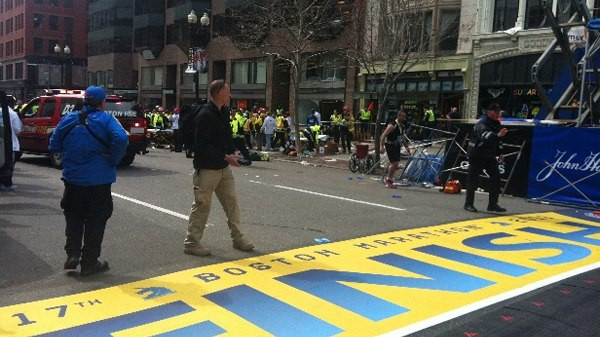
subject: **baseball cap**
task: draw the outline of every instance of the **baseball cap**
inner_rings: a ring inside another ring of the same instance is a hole
[[[493,102],[488,105],[487,110],[492,110],[499,111],[501,107],[500,106],[498,103]]]
[[[103,88],[101,87],[95,86],[91,86],[86,89],[85,93],[85,97],[86,103],[94,105],[98,105],[99,104],[106,99],[106,94]]]

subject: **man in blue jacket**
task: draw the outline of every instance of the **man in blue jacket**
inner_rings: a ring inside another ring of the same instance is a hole
[[[81,110],[72,112],[64,116],[51,137],[49,149],[51,153],[62,153],[63,172],[62,177],[65,187],[61,205],[66,219],[66,242],[65,249],[68,257],[64,265],[64,269],[76,269],[81,261],[81,276],[87,276],[108,270],[108,262],[99,262],[102,241],[107,220],[111,217],[113,208],[111,192],[111,184],[116,181],[116,167],[125,154],[128,143],[128,134],[115,118],[104,111],[106,95],[101,87],[91,86],[85,90],[84,106]]]

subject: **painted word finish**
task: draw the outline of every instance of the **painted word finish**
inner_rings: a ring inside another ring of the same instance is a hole
[[[349,271],[313,269],[276,277],[277,281],[299,291],[309,294],[374,322],[385,320],[411,311],[410,302],[399,305],[344,284],[350,283],[383,285],[388,287],[444,291],[458,293],[469,293],[494,285],[494,281],[425,262],[396,253],[387,253],[369,257],[368,260],[413,273],[421,277],[410,277]],[[267,332],[276,336],[308,335],[313,336],[330,336],[341,333],[343,329],[247,284],[243,284],[205,295],[203,297]],[[561,222],[562,226],[571,226],[574,230],[566,233],[530,227],[521,228],[516,231],[572,242],[568,243],[547,240],[502,243],[495,240],[517,236],[504,232],[499,232],[470,237],[462,241],[463,246],[487,252],[517,252],[551,249],[555,253],[551,256],[531,258],[541,265],[560,265],[574,262],[589,257],[592,251],[581,244],[600,246],[600,240],[590,236],[600,234],[600,227],[574,222]],[[133,313],[43,335],[52,337],[71,336],[108,337],[117,332],[192,312],[197,310],[181,300]],[[434,244],[415,247],[413,251],[495,272],[515,278],[534,273],[536,269]],[[227,328],[209,320],[198,322],[189,322],[189,326],[155,336],[165,337],[212,336],[227,332]],[[205,278],[205,284],[219,278]]]

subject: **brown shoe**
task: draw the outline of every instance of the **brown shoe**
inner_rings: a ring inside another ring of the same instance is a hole
[[[255,246],[248,241],[242,238],[240,238],[238,239],[233,240],[233,248],[234,248],[241,251],[248,252],[253,250]]]
[[[189,255],[202,256],[207,256],[211,254],[210,250],[206,248],[199,246],[195,247],[184,247],[184,253]]]

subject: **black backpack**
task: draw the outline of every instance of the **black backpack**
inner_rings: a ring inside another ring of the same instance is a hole
[[[108,149],[110,149],[110,143],[100,137],[94,132],[92,130],[87,123],[87,118],[88,114],[87,110],[83,109],[79,111],[79,121],[78,123],[73,125],[64,133],[63,138],[64,140],[74,128],[79,125],[83,125],[93,138],[95,138],[97,141]]]

